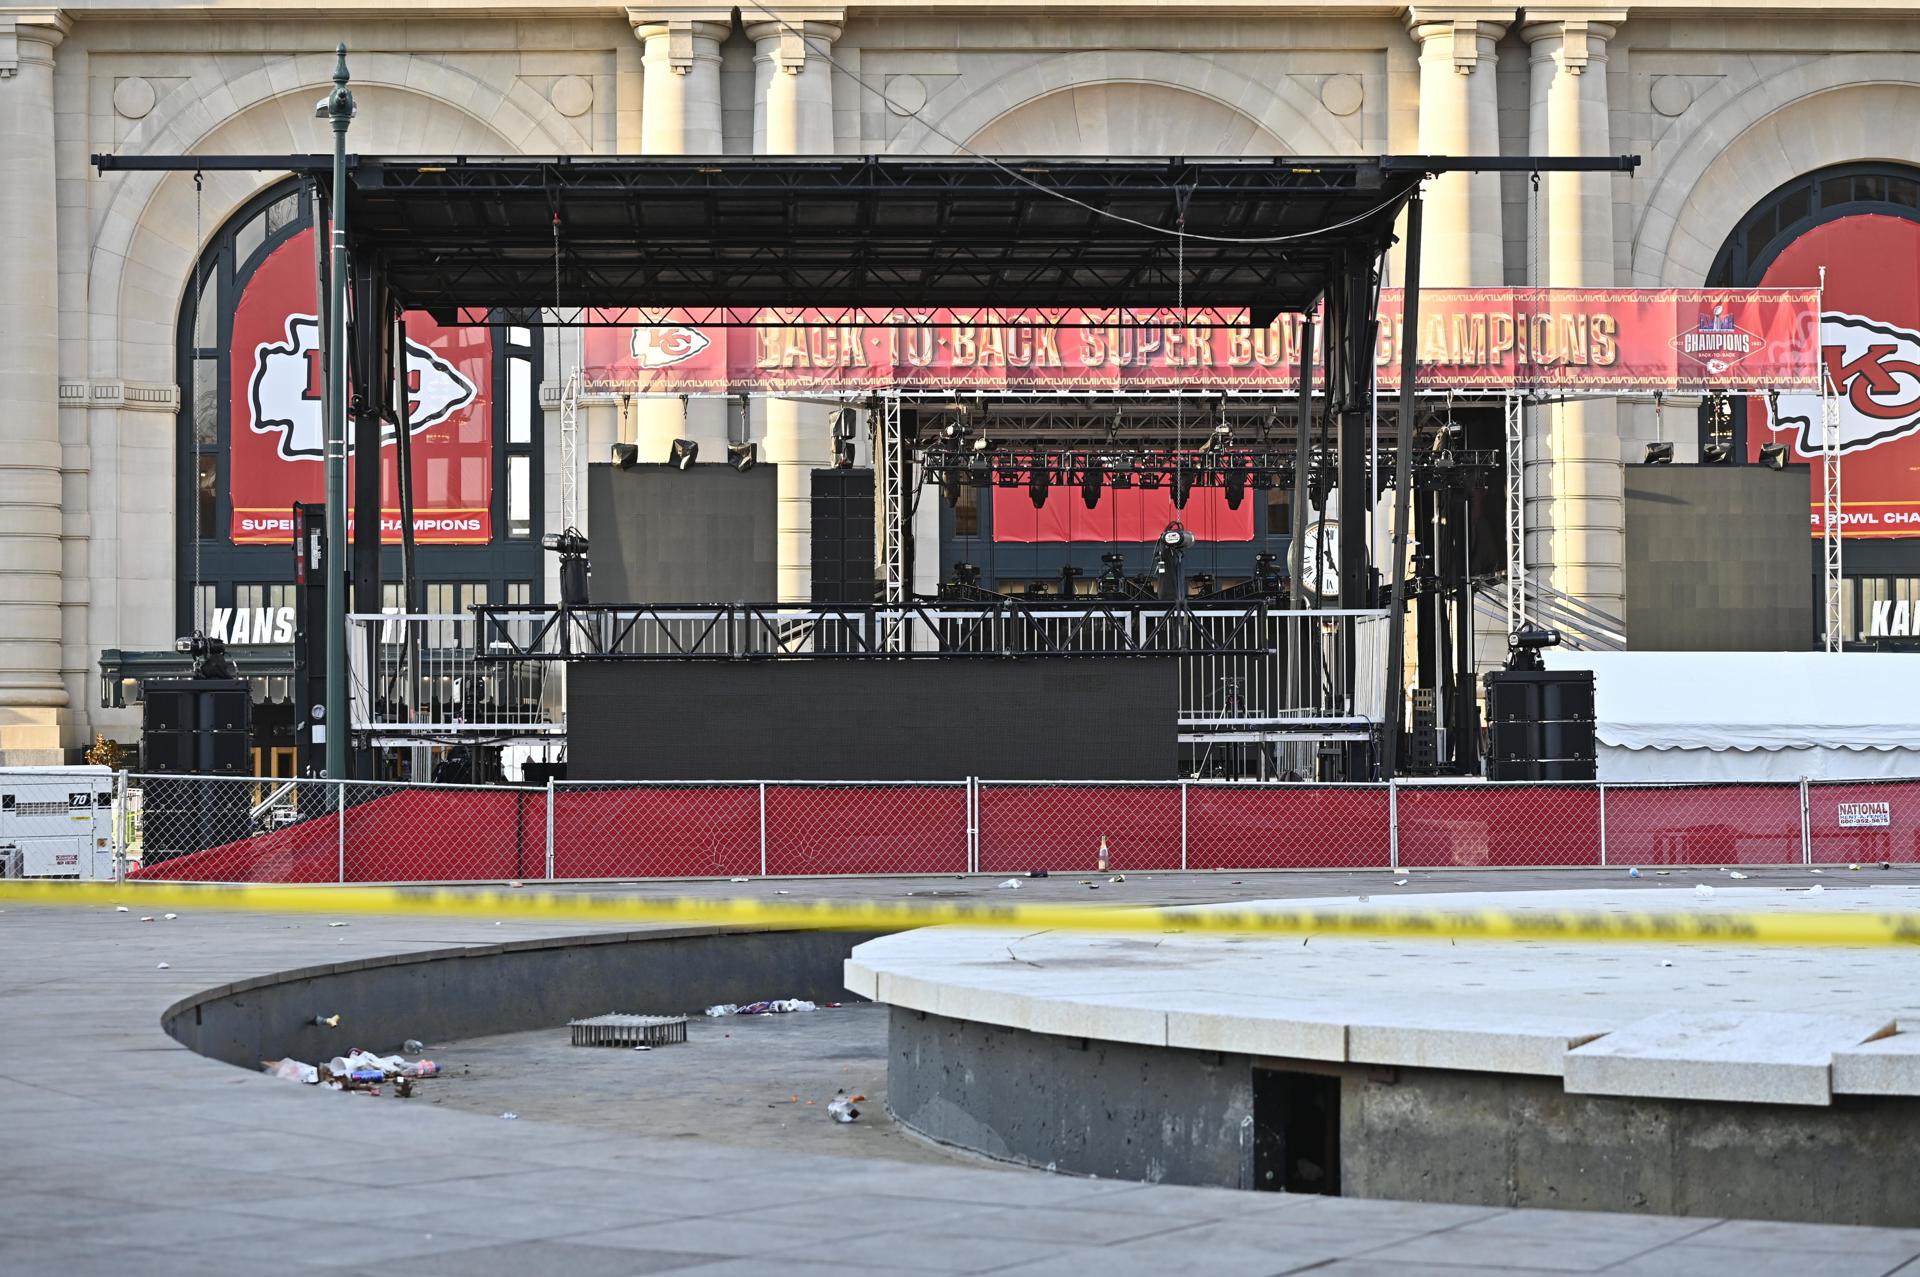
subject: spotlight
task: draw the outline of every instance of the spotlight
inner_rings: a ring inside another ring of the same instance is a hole
[[[612,460],[616,468],[624,471],[632,468],[638,462],[638,450],[637,445],[628,443],[614,443],[611,450]]]
[[[1231,510],[1238,510],[1245,499],[1247,484],[1247,472],[1241,469],[1236,468],[1226,472],[1224,476],[1224,493],[1227,506]]]
[[[737,471],[743,473],[753,468],[757,461],[757,445],[751,442],[730,443],[727,449],[729,465]]]
[[[1209,454],[1227,445],[1231,440],[1231,427],[1223,420],[1201,443],[1198,450],[1203,455]]]
[[[1036,457],[1030,471],[1028,485],[1030,500],[1036,509],[1042,508],[1047,501],[1052,480],[1052,474],[1049,459]]]
[[[1103,470],[1090,459],[1081,477],[1081,492],[1085,507],[1090,510],[1096,508],[1100,500],[1105,478]]]
[[[1143,490],[1159,490],[1166,473],[1162,468],[1149,462],[1142,462],[1138,468],[1137,477],[1138,487]]]
[[[939,484],[942,499],[951,508],[957,507],[962,494],[963,486],[958,476],[948,472],[942,474]]]
[[[1644,464],[1651,465],[1672,464],[1675,446],[1670,442],[1661,441],[1647,444],[1644,456]]]
[[[1458,423],[1448,422],[1436,428],[1431,450],[1435,454],[1440,454],[1457,446],[1463,434],[1463,429]]]
[[[1192,468],[1177,465],[1172,475],[1171,495],[1174,506],[1178,509],[1184,510],[1187,505],[1195,479]]]
[[[957,584],[967,587],[978,587],[981,573],[980,567],[972,563],[963,561],[954,564],[954,576]]]
[[[545,549],[559,556],[559,594],[562,607],[586,606],[589,602],[590,566],[588,560],[588,540],[575,528],[570,527],[562,532],[546,534],[542,542]]]
[[[687,439],[676,439],[672,441],[668,463],[683,471],[687,470],[696,462],[699,450],[698,442]]]
[[[1783,470],[1788,461],[1788,446],[1781,443],[1768,443],[1761,446],[1759,459],[1762,464],[1775,471]]]
[[[1702,449],[1702,463],[1707,464],[1725,464],[1729,462],[1731,457],[1731,449],[1729,445],[1723,442],[1713,442],[1705,445]]]

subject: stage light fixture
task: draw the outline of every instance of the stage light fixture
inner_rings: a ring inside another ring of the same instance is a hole
[[[757,461],[757,444],[750,442],[728,444],[728,464],[737,471],[743,473],[753,468]]]
[[[687,470],[696,462],[700,445],[695,441],[683,438],[672,441],[668,463],[683,471]]]
[[[1703,446],[1701,457],[1703,464],[1726,464],[1730,462],[1731,456],[1731,447],[1725,442],[1712,442]]]
[[[1090,461],[1083,472],[1080,481],[1082,498],[1086,508],[1090,510],[1096,508],[1100,500],[1105,478],[1104,472],[1099,465]]]
[[[945,472],[940,476],[939,487],[942,499],[950,508],[956,508],[962,495],[963,485],[958,477],[950,472]]]
[[[1779,471],[1785,468],[1788,458],[1788,446],[1781,443],[1768,443],[1761,446],[1759,458],[1760,462],[1772,470]]]
[[[1176,509],[1184,510],[1188,503],[1195,478],[1193,468],[1177,465],[1172,475],[1171,490],[1172,501]]]
[[[1052,480],[1050,459],[1036,457],[1029,473],[1028,486],[1030,500],[1036,509],[1042,508],[1047,501]]]
[[[628,443],[613,443],[611,450],[612,461],[616,468],[624,471],[632,468],[638,462],[638,450],[637,445]]]
[[[1245,498],[1248,478],[1246,471],[1237,467],[1226,472],[1223,481],[1225,500],[1229,510],[1239,510]]]
[[[1651,465],[1671,464],[1674,456],[1674,445],[1670,442],[1663,441],[1646,444],[1644,456],[1644,464]]]
[[[1222,420],[1201,443],[1198,450],[1201,455],[1208,455],[1226,446],[1231,440],[1231,428],[1226,422]]]
[[[563,607],[583,607],[589,604],[590,565],[587,558],[589,546],[588,539],[575,528],[570,527],[559,533],[549,533],[542,538],[543,548],[559,555],[559,596]]]

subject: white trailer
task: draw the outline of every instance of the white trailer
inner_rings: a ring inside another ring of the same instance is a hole
[[[114,771],[106,766],[85,766],[0,768],[0,877],[111,880],[115,877],[114,803],[116,787]]]

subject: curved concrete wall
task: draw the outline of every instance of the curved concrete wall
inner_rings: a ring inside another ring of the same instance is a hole
[[[873,937],[866,933],[749,931],[690,928],[624,932],[433,950],[281,972],[203,991],[168,1008],[161,1025],[169,1035],[200,1054],[252,1069],[262,1060],[287,1057],[311,1061],[341,1054],[349,1045],[376,1051],[394,1050],[409,1037],[431,1042],[557,1026],[575,1018],[611,1012],[681,1013],[724,1002],[794,997],[817,1001],[854,1001],[843,985],[842,964],[853,946]],[[342,1015],[338,1030],[315,1026],[315,1015]]]

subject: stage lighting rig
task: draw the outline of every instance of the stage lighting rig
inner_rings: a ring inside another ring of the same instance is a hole
[[[559,584],[560,602],[563,607],[583,607],[589,604],[590,565],[588,558],[589,544],[587,538],[576,528],[570,527],[559,533],[550,533],[543,537],[542,543],[545,550],[559,555]]]
[[[1043,507],[1047,500],[1053,476],[1051,467],[1052,459],[1047,457],[1035,456],[1028,477],[1028,487],[1031,503],[1037,509]]]
[[[1100,500],[1105,480],[1105,473],[1098,459],[1089,457],[1081,475],[1080,484],[1082,497],[1085,507],[1090,510],[1095,509]]]
[[[238,670],[228,656],[226,642],[197,631],[192,636],[177,638],[174,645],[175,652],[192,657],[189,678],[227,680],[239,678]]]
[[[1171,478],[1171,496],[1175,508],[1184,510],[1187,506],[1196,477],[1194,468],[1189,464],[1175,463]]]
[[[1247,488],[1248,472],[1237,465],[1224,471],[1223,482],[1226,505],[1231,510],[1238,510],[1244,502]]]

